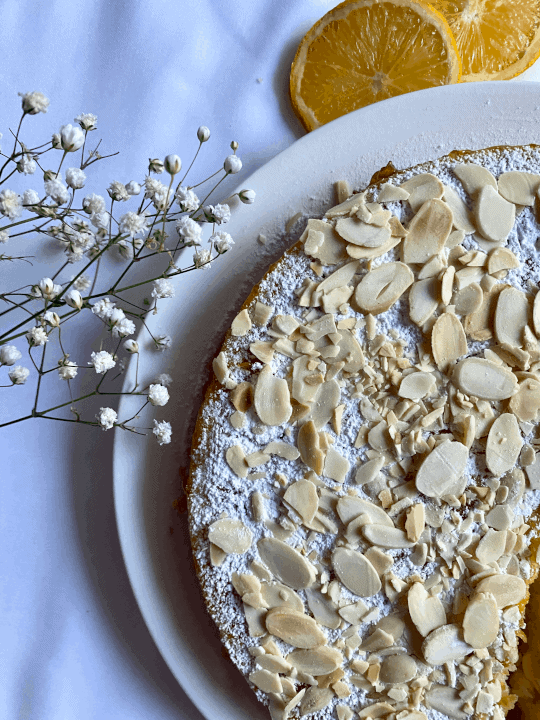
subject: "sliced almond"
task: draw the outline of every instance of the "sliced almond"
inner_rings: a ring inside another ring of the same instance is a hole
[[[354,291],[352,287],[345,286],[343,287],[334,289],[323,295],[321,301],[324,312],[327,313],[337,314],[344,303],[347,303]]]
[[[519,261],[512,251],[510,249],[503,247],[498,247],[490,252],[488,260],[488,273],[492,275],[502,270],[514,269],[519,267]]]
[[[382,185],[376,200],[381,203],[399,201],[408,199],[410,194],[406,189],[401,186],[394,186],[392,183],[388,182]]]
[[[401,238],[405,237],[409,233],[403,226],[398,218],[393,214],[388,221],[388,225],[390,229],[392,237]]]
[[[253,402],[253,387],[250,382],[241,382],[231,391],[230,398],[237,411],[245,413],[251,406]]]
[[[236,337],[244,336],[248,333],[252,326],[251,320],[249,316],[248,312],[245,308],[236,316],[232,323],[231,328],[231,334]]]
[[[308,615],[301,614],[287,608],[277,607],[268,611],[265,622],[269,633],[283,640],[292,646],[305,649],[314,648],[320,645],[326,644],[326,637],[323,631],[319,627],[316,621]]]
[[[436,383],[435,377],[432,373],[422,372],[414,372],[404,377],[400,384],[398,392],[399,396],[405,398],[415,400],[421,399],[433,393],[435,389]]]
[[[317,430],[321,430],[331,419],[335,410],[339,404],[341,393],[340,387],[336,380],[329,380],[318,385],[318,389],[314,397],[308,419],[312,420]]]
[[[394,655],[384,658],[381,666],[381,670],[379,678],[381,682],[388,684],[406,683],[410,681],[416,676],[418,668],[416,661],[412,657],[405,655]]]
[[[322,243],[317,245],[317,249],[310,249],[309,255],[321,261],[322,265],[335,265],[347,259],[346,245],[342,238],[337,234],[331,223],[316,219],[309,219],[304,233],[299,240],[306,243],[310,231],[321,232],[324,239]]]
[[[502,413],[494,422],[489,432],[486,447],[486,463],[489,469],[494,475],[498,477],[504,474],[513,468],[520,453],[523,442],[519,426],[515,416],[510,413]]]
[[[441,627],[434,630],[427,636],[422,645],[422,652],[427,663],[433,666],[443,665],[444,663],[462,660],[468,655],[473,652],[473,648],[462,638],[462,632],[460,627],[455,624],[450,624]]]
[[[229,370],[225,353],[222,350],[217,357],[213,359],[213,371],[218,381],[223,385],[229,389],[233,389],[236,387],[236,383],[230,378]]]
[[[425,507],[423,503],[417,503],[408,510],[405,525],[405,529],[408,539],[416,544],[421,536],[425,528]]]
[[[497,191],[497,182],[495,178],[489,170],[482,166],[474,163],[464,163],[456,165],[453,169],[454,174],[458,177],[469,196],[474,197],[484,186],[490,186]]]
[[[505,242],[513,227],[515,219],[515,205],[504,199],[492,186],[488,185],[483,187],[480,191],[476,200],[475,215],[476,223],[479,233],[486,239],[490,241],[501,242]]]
[[[417,212],[423,204],[432,199],[438,199],[442,198],[444,190],[444,186],[438,178],[429,173],[422,173],[414,176],[400,185],[401,189],[409,193],[408,201],[413,212]]]
[[[284,542],[275,538],[267,537],[258,541],[257,547],[262,560],[273,574],[286,585],[295,589],[304,589],[313,584],[317,574],[315,568],[308,560],[292,547]]]
[[[294,590],[279,582],[262,582],[260,589],[261,596],[267,608],[283,607],[287,607],[298,612],[303,613],[304,609],[304,605],[302,600]]]
[[[263,655],[260,655],[255,658],[257,665],[263,669],[273,673],[288,673],[292,668],[291,664],[282,657],[267,653]]]
[[[437,276],[446,268],[446,258],[442,255],[435,255],[429,262],[424,265],[418,275],[419,280]]]
[[[332,218],[347,215],[352,211],[356,211],[360,205],[365,204],[365,193],[357,193],[352,195],[335,206],[326,211],[325,217]]]
[[[340,338],[338,344],[339,352],[332,360],[332,364],[343,362],[343,370],[353,375],[358,373],[359,370],[364,367],[365,363],[364,355],[361,347],[353,333],[350,330],[344,329],[339,331]]]
[[[323,474],[324,462],[324,454],[320,447],[320,443],[319,434],[312,420],[309,420],[301,427],[298,433],[297,440],[298,449],[302,460],[309,467],[318,475]]]
[[[413,273],[408,266],[400,262],[392,262],[381,265],[367,273],[358,285],[355,292],[355,300],[362,311],[376,315],[386,311],[394,304],[414,281]]]
[[[458,496],[463,492],[466,481],[463,477],[469,456],[467,447],[461,443],[452,441],[442,443],[434,448],[421,465],[416,476],[416,486],[418,490],[429,497],[439,498],[449,494]]]
[[[521,422],[532,422],[536,421],[540,407],[540,381],[531,378],[527,378],[519,384],[518,392],[510,398],[509,404],[509,408],[517,417]]]
[[[287,381],[274,376],[270,366],[265,366],[258,376],[254,394],[254,406],[261,421],[265,424],[271,426],[277,426],[286,423],[289,419],[292,413],[292,409]]]
[[[447,203],[452,211],[453,219],[453,225],[457,230],[461,230],[465,235],[469,235],[475,232],[476,230],[472,220],[472,214],[467,205],[453,188],[449,186],[444,186],[444,199]]]
[[[246,461],[246,457],[243,448],[238,444],[227,449],[225,455],[227,463],[233,472],[239,477],[243,478],[247,477],[249,467]]]
[[[227,553],[242,554],[248,550],[251,546],[252,540],[252,533],[239,519],[229,518],[223,518],[216,521],[210,525],[208,535],[210,542],[217,546]]]
[[[341,288],[349,283],[355,275],[359,265],[358,261],[353,261],[343,265],[325,278],[319,285],[318,290],[328,293],[333,290]]]
[[[379,457],[368,461],[360,466],[357,471],[355,477],[355,482],[360,485],[364,485],[373,481],[378,477],[380,471],[384,464],[384,457]]]
[[[512,509],[506,505],[497,505],[488,512],[485,518],[485,522],[489,527],[499,531],[509,530],[513,523],[515,517]]]
[[[278,674],[264,669],[259,669],[249,674],[249,680],[260,690],[267,693],[282,693],[282,688],[281,681]]]
[[[264,448],[264,452],[271,455],[276,455],[282,458],[293,461],[299,457],[299,452],[292,444],[280,441],[273,441]]]
[[[284,500],[299,514],[303,521],[308,523],[312,521],[318,508],[318,497],[315,485],[309,480],[303,479],[291,484],[287,489],[284,495]]]
[[[481,563],[485,565],[491,562],[497,562],[502,555],[504,554],[506,545],[507,537],[506,531],[498,531],[491,529],[489,529],[479,542],[476,551],[476,556]]]
[[[499,629],[499,615],[497,603],[493,594],[479,592],[474,595],[469,602],[463,620],[463,634],[465,642],[477,649],[485,648],[492,644],[497,637]]]
[[[311,358],[304,355],[293,361],[292,383],[291,394],[292,398],[298,402],[303,404],[310,403],[314,400],[319,388],[317,385],[311,385],[306,382],[306,378],[312,375],[313,371],[310,369]]]
[[[386,702],[378,702],[370,705],[366,707],[359,711],[358,715],[361,720],[363,720],[366,718],[379,718],[384,717],[394,711],[394,707]]]
[[[253,319],[254,323],[261,326],[266,325],[270,318],[274,312],[274,308],[259,301],[256,301],[255,306],[253,313]]]
[[[314,588],[307,588],[305,591],[308,605],[313,615],[319,624],[332,629],[336,629],[340,626],[341,618],[338,613],[336,605],[329,596]]]
[[[410,617],[420,634],[425,637],[437,628],[444,626],[446,623],[446,614],[443,605],[437,596],[430,597],[421,583],[417,582],[410,587],[407,598]]]
[[[510,398],[518,389],[517,378],[509,369],[482,358],[468,358],[458,363],[453,373],[453,381],[464,394],[486,400],[496,401]]]
[[[352,625],[359,625],[362,619],[368,612],[368,607],[362,600],[356,601],[356,603],[342,607],[338,611],[341,618]]]
[[[365,538],[375,545],[380,547],[396,549],[407,548],[413,547],[415,543],[409,540],[405,532],[397,528],[386,525],[372,524],[363,526],[362,531]]]
[[[462,709],[464,703],[457,690],[445,685],[435,684],[427,691],[425,696],[427,706],[438,712],[455,720],[466,720],[472,711],[466,713]]]
[[[492,318],[494,314],[499,293],[505,288],[497,283],[488,288],[484,280],[490,276],[485,276],[480,283],[483,290],[483,300],[480,309],[466,317],[464,321],[464,327],[466,334],[476,340],[485,340],[492,337]]]
[[[499,610],[512,605],[517,605],[526,597],[527,587],[523,579],[514,575],[492,575],[480,581],[476,588],[476,593],[491,593],[495,598]]]
[[[433,355],[439,369],[445,370],[460,357],[467,353],[467,342],[464,330],[457,316],[452,313],[447,312],[440,315],[433,327],[431,341]]]
[[[332,563],[335,573],[343,584],[352,592],[361,597],[371,597],[381,590],[381,581],[373,565],[360,552],[340,547],[334,551],[332,558]]]
[[[334,692],[328,688],[309,687],[306,692],[302,700],[300,707],[300,713],[302,717],[323,709],[330,703],[335,696]]]
[[[391,647],[394,643],[394,639],[392,635],[380,628],[376,628],[362,643],[361,650],[367,652],[376,652],[386,648]]]
[[[347,180],[339,180],[334,183],[334,187],[338,203],[342,203],[349,199],[353,195],[349,184]]]
[[[391,236],[386,243],[379,247],[369,248],[352,244],[347,244],[346,249],[347,255],[352,258],[357,259],[374,259],[384,255],[401,242],[401,236]]]
[[[353,218],[342,218],[337,221],[336,226],[336,230],[340,236],[348,242],[362,247],[373,248],[379,248],[389,241],[391,234],[389,226],[380,226],[369,224]]]
[[[533,307],[533,320],[534,330],[537,336],[540,337],[540,290],[535,296]]]
[[[540,186],[540,175],[526,172],[516,171],[510,171],[500,175],[498,179],[498,189],[500,194],[508,201],[520,206],[534,206],[535,195]]]
[[[507,287],[499,295],[496,308],[494,325],[496,338],[500,344],[504,343],[518,348],[522,347],[523,332],[529,321],[529,303],[526,295],[521,291],[513,287]]]
[[[296,650],[290,653],[287,657],[287,662],[297,669],[315,676],[328,674],[340,667],[343,663],[343,656],[337,649],[328,647],[323,645],[323,646],[307,650]]]
[[[346,525],[355,519],[363,515],[367,516],[369,522],[394,528],[394,524],[389,515],[380,507],[362,498],[346,495],[339,499],[336,508],[338,514],[343,524]]]
[[[438,297],[440,284],[435,277],[414,282],[409,291],[409,310],[410,320],[421,327],[433,315],[437,308],[439,302]],[[452,283],[453,281],[453,272],[452,274]],[[451,269],[455,272],[454,268]]]
[[[412,220],[408,228],[409,232],[403,243],[403,259],[405,263],[425,263],[432,257],[439,254],[443,248],[452,228],[453,216],[448,205],[440,200],[435,199],[425,202]]]
[[[458,315],[469,315],[476,312],[481,308],[483,300],[483,293],[482,289],[478,283],[471,283],[457,292],[452,299],[452,302]]]
[[[332,447],[330,447],[327,452],[324,464],[323,475],[339,483],[343,483],[350,468],[350,462]]]

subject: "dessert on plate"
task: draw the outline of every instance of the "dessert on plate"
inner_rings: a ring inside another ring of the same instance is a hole
[[[308,716],[312,718],[411,720],[502,720],[518,699],[511,686],[522,696],[525,715],[539,696],[539,639],[526,638],[525,609],[538,568],[537,510],[540,503],[540,267],[538,263],[540,147],[528,146],[457,152],[404,171],[384,168],[364,192],[351,193],[346,183],[338,183],[338,202],[322,219],[310,218],[301,237],[266,274],[239,311],[219,353],[194,434],[188,502],[194,559],[205,601],[231,659],[276,720]]]

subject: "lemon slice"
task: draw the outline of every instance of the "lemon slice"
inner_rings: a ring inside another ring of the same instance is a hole
[[[463,66],[462,81],[491,80],[503,80],[516,76],[533,64],[540,54],[540,0],[457,0],[432,0],[432,4],[447,20],[457,43],[458,50]]]
[[[420,0],[346,0],[328,13],[307,33],[301,42],[292,66],[290,80],[290,91],[293,108],[308,132],[351,111],[386,98],[429,87],[459,82],[461,69],[455,41],[444,17],[430,5]]]

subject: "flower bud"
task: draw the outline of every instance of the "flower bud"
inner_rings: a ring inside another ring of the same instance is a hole
[[[43,294],[44,295],[50,295],[54,288],[54,283],[52,279],[48,278],[42,278],[39,283],[39,287]]]
[[[55,149],[62,149],[61,138],[60,134],[58,133],[53,133],[52,138],[52,147]]]
[[[154,173],[159,174],[163,173],[164,169],[164,165],[162,161],[158,158],[149,159],[149,171]]]
[[[251,204],[254,202],[256,195],[255,191],[248,189],[242,189],[238,194],[240,200],[245,204]]]
[[[135,354],[139,352],[139,347],[138,343],[134,340],[130,339],[127,339],[124,343],[124,348],[128,353]]]
[[[239,146],[238,142],[233,140],[230,144],[231,149],[232,149],[235,153]]]
[[[0,348],[0,365],[4,365],[11,366],[15,364],[22,356],[21,352],[13,345],[5,345]]]
[[[224,170],[229,174],[235,174],[239,172],[242,167],[242,163],[240,159],[235,155],[228,155],[224,162]]]
[[[57,179],[57,173],[54,171],[50,170],[46,170],[43,174],[43,178],[44,182]]]
[[[84,142],[85,138],[84,134],[81,128],[68,124],[60,127],[60,136],[62,149],[67,152],[74,152],[81,148]]]
[[[173,154],[165,156],[164,165],[165,169],[170,175],[174,176],[181,171],[182,164],[181,160],[178,155]]]
[[[200,126],[197,131],[197,135],[198,139],[201,143],[208,141],[210,137],[210,131],[208,127],[204,126]]]
[[[81,295],[79,291],[75,289],[71,289],[64,297],[66,304],[75,309],[80,310],[83,305],[83,300]]]
[[[136,196],[140,194],[141,190],[141,185],[138,183],[134,181],[130,181],[130,182],[126,184],[126,190],[130,196]]]
[[[43,320],[47,323],[53,327],[58,327],[60,324],[60,318],[56,312],[51,311],[47,311],[43,316]]]
[[[74,121],[78,123],[82,129],[88,132],[97,129],[97,116],[91,113],[83,113],[75,117]]]

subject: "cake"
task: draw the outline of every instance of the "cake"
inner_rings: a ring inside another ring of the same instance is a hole
[[[346,183],[337,183],[338,203],[321,218],[309,218],[302,236],[265,275],[238,312],[218,356],[196,426],[187,494],[193,556],[205,601],[229,656],[274,718],[425,720],[503,719],[518,699],[508,682],[524,700],[525,714],[540,696],[538,638],[527,646],[525,609],[538,568],[537,510],[540,504],[540,304],[539,225],[540,147],[528,146],[457,152],[407,170],[383,169],[363,192],[351,193]]]

